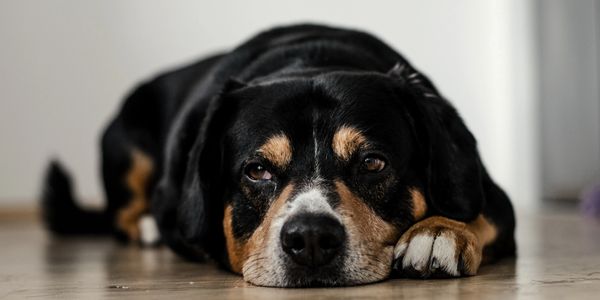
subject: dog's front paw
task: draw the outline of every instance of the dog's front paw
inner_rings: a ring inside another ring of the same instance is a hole
[[[428,218],[414,225],[402,235],[394,250],[394,270],[401,276],[417,278],[444,277],[455,277],[469,275],[475,275],[481,262],[482,254],[482,248],[481,244],[473,232],[468,228],[467,224],[438,216]]]

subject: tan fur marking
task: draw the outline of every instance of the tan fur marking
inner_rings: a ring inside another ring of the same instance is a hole
[[[290,162],[292,157],[292,148],[291,143],[288,137],[285,134],[281,133],[271,137],[259,148],[258,152],[265,158],[270,161],[276,166],[281,168],[285,168]]]
[[[368,146],[367,140],[361,132],[355,128],[350,126],[344,125],[335,133],[332,142],[332,147],[335,154],[343,160],[348,160],[352,155],[355,151],[362,147]]]
[[[410,188],[409,190],[411,195],[412,203],[412,207],[414,220],[418,221],[419,220],[423,218],[427,210],[427,206],[425,198],[423,194],[419,189],[415,188]]]
[[[399,233],[396,227],[391,224],[386,222],[382,219],[369,207],[354,194],[349,189],[342,181],[335,181],[336,188],[341,200],[338,209],[349,230],[357,230],[356,238],[362,239],[361,244],[367,247],[366,253],[380,253],[381,248],[394,245],[398,239]]]
[[[497,235],[497,227],[490,222],[481,214],[477,218],[468,224],[466,227],[476,235],[480,242],[484,247],[492,243],[496,239]]]
[[[236,240],[233,234],[232,223],[232,206],[226,206],[223,222],[229,259],[232,270],[238,274],[242,274],[244,264],[249,257],[254,254],[261,251],[265,246],[273,218],[274,218],[289,198],[293,189],[293,184],[286,186],[278,197],[270,206],[261,223],[248,240],[244,241]]]
[[[143,213],[147,212],[149,208],[149,202],[146,193],[147,184],[152,174],[154,167],[152,159],[138,149],[133,149],[131,153],[131,166],[125,177],[125,182],[131,193],[131,198],[128,204],[119,211],[117,217],[117,227],[128,235],[131,241],[139,241],[140,237],[140,230],[138,227],[138,222]]]
[[[223,223],[229,260],[233,272],[241,274],[241,267],[246,256],[246,252],[244,247],[246,243],[241,243],[235,239],[233,234],[232,223],[232,206],[228,205],[225,209]]]

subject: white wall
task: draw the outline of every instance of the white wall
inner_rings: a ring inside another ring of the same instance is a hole
[[[80,194],[88,199],[98,199],[101,194],[98,168],[98,134],[127,92],[137,82],[165,68],[189,61],[208,53],[233,47],[257,31],[276,24],[310,21],[360,28],[374,33],[398,49],[418,67],[430,76],[444,94],[454,102],[479,140],[483,158],[492,174],[507,190],[519,206],[532,206],[538,198],[535,158],[535,91],[536,81],[533,36],[533,9],[530,1],[434,0],[410,1],[278,1],[123,1],[47,1],[14,0],[0,2],[0,108],[0,203],[32,203],[39,187],[41,172],[51,155],[63,160],[76,176]]]
[[[562,1],[558,0],[540,0],[540,24],[541,30],[540,38],[541,96],[540,117],[542,128],[541,132],[542,164],[542,194],[543,198],[577,200],[582,189],[589,185],[600,182],[600,44],[600,2],[593,0]]]

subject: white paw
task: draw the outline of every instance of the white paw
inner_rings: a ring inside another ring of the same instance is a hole
[[[432,217],[416,224],[403,234],[394,250],[394,267],[399,274],[409,277],[427,278],[432,277],[456,277],[464,275],[475,275],[481,261],[481,248],[474,234],[467,230],[463,223],[439,217]]]
[[[138,225],[139,230],[140,228],[140,242],[145,246],[151,246],[155,245],[159,242],[160,238],[160,234],[155,220],[151,215],[145,215],[140,218]]]

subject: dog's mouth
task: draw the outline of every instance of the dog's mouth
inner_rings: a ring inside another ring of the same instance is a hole
[[[321,287],[352,286],[378,282],[389,277],[392,261],[392,255],[386,251],[386,257],[377,257],[374,255],[346,255],[338,257],[332,261],[325,265],[316,267],[300,265],[285,257],[278,257],[278,259],[269,260],[265,259],[264,263],[250,267],[245,269],[243,275],[245,280],[252,284],[260,286],[275,287],[301,288],[308,287]]]
[[[286,272],[285,279],[287,287],[317,287],[340,286],[347,285],[347,280],[343,273],[343,269],[344,261],[343,257],[339,257],[325,265],[316,267],[300,265],[294,262],[286,262]]]
[[[351,254],[349,248],[345,254],[336,258],[328,264],[316,267],[300,265],[286,257],[278,257],[278,259],[269,260],[265,259],[264,263],[259,266],[256,265],[245,270],[243,275],[245,280],[255,285],[273,287],[286,287],[293,288],[349,286],[367,284],[381,281],[389,277],[392,265],[392,256],[391,251],[384,251],[378,255],[374,254]]]

